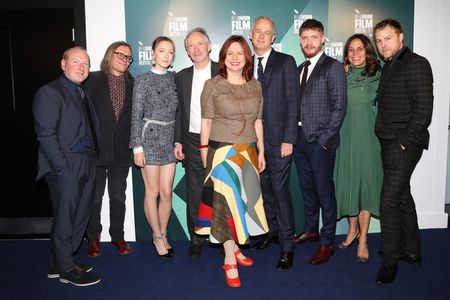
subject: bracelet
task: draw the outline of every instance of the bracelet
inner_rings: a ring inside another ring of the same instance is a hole
[[[199,145],[198,148],[199,151],[203,150],[207,150],[208,149],[208,145]]]

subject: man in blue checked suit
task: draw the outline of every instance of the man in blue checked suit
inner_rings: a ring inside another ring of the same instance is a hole
[[[336,208],[335,189],[333,177],[336,150],[339,145],[339,131],[343,121],[346,109],[346,77],[343,65],[323,52],[322,47],[325,41],[324,28],[321,22],[310,18],[302,24],[299,30],[301,48],[306,60],[299,68],[301,81],[300,88],[300,97],[298,117],[298,127],[297,142],[294,151],[294,157],[304,202],[305,220],[305,225],[302,233],[297,236],[295,241],[296,245],[320,240],[320,246],[308,262],[314,265],[325,263],[334,252],[334,241],[336,225]],[[319,214],[322,208],[322,227],[319,235]]]

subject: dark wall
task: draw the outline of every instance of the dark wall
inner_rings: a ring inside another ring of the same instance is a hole
[[[0,201],[0,237],[46,235],[50,232],[52,208],[49,192],[44,180],[36,181],[37,167],[37,144],[32,113],[32,101],[38,88],[54,79],[61,74],[60,59],[65,49],[78,45],[86,47],[84,0],[47,1],[16,0],[0,2],[0,37],[1,43],[0,54],[3,59],[0,63],[0,106],[2,113],[2,146],[5,157],[2,167],[4,174],[2,182],[3,196]]]
[[[81,46],[86,47],[86,39],[85,16],[85,9],[84,0],[15,0],[11,1],[0,1],[0,10],[11,10],[16,9],[20,10],[35,9],[58,8],[68,8],[73,9],[73,16],[75,32],[75,44]]]

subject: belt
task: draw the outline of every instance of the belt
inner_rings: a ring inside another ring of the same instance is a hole
[[[175,123],[175,120],[170,121],[168,122],[156,120],[149,119],[145,117],[143,119],[145,122],[142,133],[142,137],[143,139],[146,128],[149,124],[155,124],[165,126],[171,125],[171,124]]]

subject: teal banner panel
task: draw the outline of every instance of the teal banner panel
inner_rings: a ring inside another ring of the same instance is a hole
[[[363,0],[280,0],[276,1],[238,0],[221,1],[217,0],[125,0],[125,13],[127,42],[132,46],[134,61],[130,68],[131,73],[135,76],[151,69],[151,43],[158,35],[166,35],[174,40],[176,47],[176,55],[173,70],[178,71],[192,64],[184,49],[184,39],[189,30],[196,27],[206,28],[212,43],[211,58],[216,61],[222,43],[232,34],[244,35],[250,45],[249,35],[254,19],[262,15],[271,17],[276,25],[276,39],[273,45],[274,49],[293,55],[299,65],[305,59],[300,49],[298,30],[303,21],[309,18],[319,19],[325,27],[326,40],[323,51],[342,62],[343,50],[346,39],[354,33],[362,33],[372,38],[372,32],[375,24],[385,18],[393,18],[401,21],[405,32],[405,44],[411,48],[413,44],[414,0],[379,0],[375,1]],[[170,237],[175,240],[188,240],[186,216],[184,169],[178,163],[173,188],[173,211],[168,229]],[[139,168],[133,168],[133,185],[136,237],[137,241],[146,241],[151,239],[151,230],[145,218],[143,208],[144,188]],[[303,203],[294,164],[292,170],[291,185],[296,221],[296,233],[303,229],[304,218]],[[338,222],[337,233],[344,233],[347,229],[346,219]],[[379,232],[379,222],[375,220],[371,222],[370,232]]]

